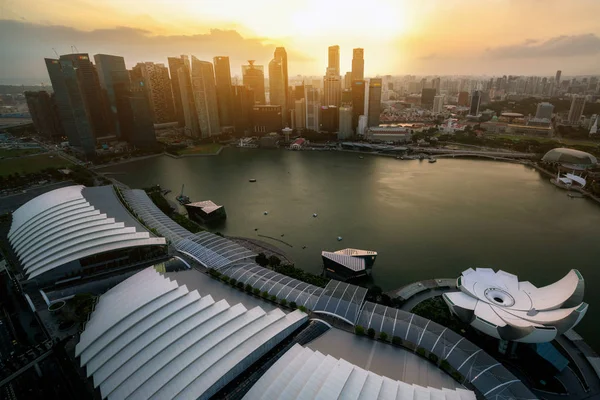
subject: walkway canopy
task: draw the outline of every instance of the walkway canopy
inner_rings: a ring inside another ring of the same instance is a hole
[[[361,306],[367,293],[367,289],[362,287],[335,280],[331,280],[321,294],[313,310],[316,313],[331,315],[353,325],[355,324],[358,318]]]

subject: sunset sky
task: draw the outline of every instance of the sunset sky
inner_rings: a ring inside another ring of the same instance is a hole
[[[70,53],[72,44],[81,52],[123,55],[129,67],[140,61],[166,62],[167,55],[192,54],[209,61],[216,55],[230,55],[233,75],[240,75],[240,65],[253,58],[259,64],[267,64],[276,45],[284,45],[289,53],[289,74],[323,75],[327,60],[327,45],[340,44],[342,73],[350,69],[352,47],[365,48],[365,74],[370,77],[379,74],[489,74],[552,75],[556,69],[563,69],[563,75],[600,74],[600,0],[371,0],[367,1],[297,0],[105,0],[0,0],[0,83],[30,83],[48,80],[43,61],[43,57],[54,57],[53,47],[59,54]]]

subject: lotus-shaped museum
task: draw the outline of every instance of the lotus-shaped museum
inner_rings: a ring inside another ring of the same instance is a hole
[[[497,271],[487,268],[470,269],[464,271],[456,281],[460,292],[445,293],[443,297],[452,312],[461,319],[480,331],[496,338],[511,341],[530,343],[548,342],[577,325],[588,309],[588,304],[582,302],[584,291],[584,280],[579,271],[573,269],[562,279],[550,285],[539,288],[527,281],[520,282],[516,276],[501,270]]]

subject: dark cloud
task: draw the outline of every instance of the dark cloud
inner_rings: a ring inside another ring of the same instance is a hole
[[[486,54],[494,58],[529,58],[552,57],[574,57],[595,55],[600,53],[600,38],[594,34],[586,34],[569,36],[565,35],[556,37],[543,41],[528,39],[522,44],[492,48],[486,50]]]
[[[226,30],[212,29],[209,33],[192,35],[165,35],[147,30],[124,27],[117,27],[113,29],[99,29],[91,31],[82,31],[65,26],[32,24],[11,20],[0,20],[0,47],[4,53],[0,61],[0,81],[17,83],[43,80],[48,82],[43,57],[55,57],[53,47],[60,54],[71,53],[71,46],[91,55],[101,53],[124,56],[128,67],[142,61],[165,62],[167,57],[183,54],[194,55],[200,59],[212,61],[213,56],[229,56],[233,74],[241,75],[240,65],[246,63],[248,59],[256,60],[258,64],[267,64],[272,57],[275,45],[269,44],[262,38],[244,38],[236,30]],[[311,62],[311,58],[301,53],[288,49],[289,62]]]

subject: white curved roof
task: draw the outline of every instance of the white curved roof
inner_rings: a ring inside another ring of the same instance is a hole
[[[447,389],[439,389],[409,384],[372,373],[356,366],[342,359],[337,359],[297,344],[289,350],[271,367],[267,371],[250,390],[243,399],[252,400],[299,399],[303,400],[318,399],[394,400],[399,399],[474,400],[477,396],[471,391],[460,389],[453,390]]]
[[[576,270],[572,270],[560,280],[548,286],[537,288],[529,282],[519,282],[517,276],[501,270],[497,272],[488,268],[466,269],[456,283],[461,292],[446,293],[442,296],[453,312],[479,330],[494,337],[514,341],[532,343],[547,342],[574,327],[584,316],[588,307],[587,303],[582,303],[584,291],[584,281],[582,275]]]
[[[13,219],[8,238],[18,257],[28,278],[31,279],[74,260],[108,251],[131,247],[150,245],[166,245],[165,238],[155,237],[136,220],[132,217],[118,199],[112,186],[89,188],[78,185],[54,190],[41,195],[27,202],[13,213]]]
[[[201,297],[197,291],[189,292],[187,288],[169,280],[152,268],[147,268],[117,285],[101,297],[76,347],[75,354],[81,358],[81,366],[86,368],[88,376],[93,376],[94,386],[99,387],[102,398],[121,399],[207,398],[215,394],[251,362],[259,358],[307,320],[307,315],[299,311],[286,314],[278,308],[268,313],[259,307],[248,310],[241,304],[231,306],[224,300],[216,302],[211,296]]]

